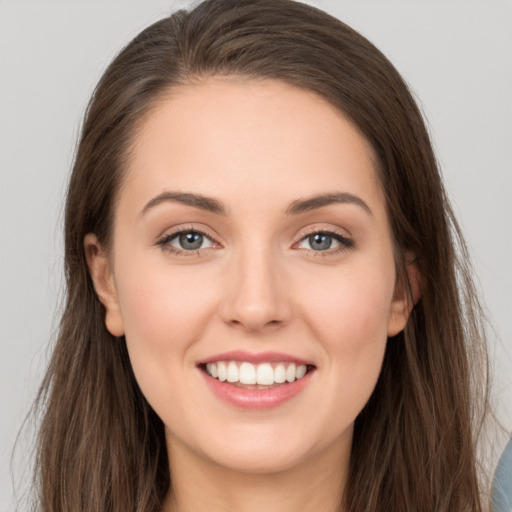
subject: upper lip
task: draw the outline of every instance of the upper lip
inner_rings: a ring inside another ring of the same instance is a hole
[[[203,359],[196,364],[203,365],[220,361],[230,361],[249,362],[254,364],[258,364],[268,362],[288,362],[300,365],[307,365],[314,366],[314,364],[310,361],[288,354],[276,352],[263,352],[253,353],[245,351],[232,351],[218,354],[217,354],[207,358]]]

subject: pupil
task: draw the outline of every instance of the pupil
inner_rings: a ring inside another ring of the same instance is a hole
[[[184,249],[191,250],[199,249],[201,247],[203,240],[203,236],[198,233],[188,232],[189,233],[184,233],[180,235],[179,240],[180,244]]]
[[[315,250],[326,250],[330,248],[332,243],[332,239],[329,235],[323,234],[317,234],[319,233],[309,236],[309,242],[311,247]]]

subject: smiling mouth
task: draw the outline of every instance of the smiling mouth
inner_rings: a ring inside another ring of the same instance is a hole
[[[279,386],[292,383],[303,378],[306,374],[314,370],[315,366],[303,364],[298,364],[291,362],[265,362],[258,364],[242,361],[218,361],[200,365],[200,367],[206,374],[220,382],[228,383],[240,388],[251,389],[270,389]]]

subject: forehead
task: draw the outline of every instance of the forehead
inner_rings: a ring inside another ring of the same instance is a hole
[[[214,197],[230,196],[258,196],[267,201],[274,197],[276,189],[287,193],[281,198],[290,200],[336,189],[371,196],[370,200],[382,201],[377,176],[378,168],[376,156],[371,146],[352,123],[337,109],[317,95],[276,80],[257,80],[228,77],[214,77],[197,84],[183,85],[171,89],[166,96],[155,104],[138,128],[134,138],[121,196],[135,192],[138,197],[148,198],[167,189],[197,192]]]

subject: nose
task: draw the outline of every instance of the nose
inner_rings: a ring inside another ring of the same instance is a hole
[[[240,254],[232,263],[227,277],[223,303],[221,309],[223,321],[231,326],[253,333],[274,331],[289,322],[292,310],[290,302],[289,289],[286,282],[284,272],[280,271],[279,258],[269,250],[254,248],[244,254]]]

